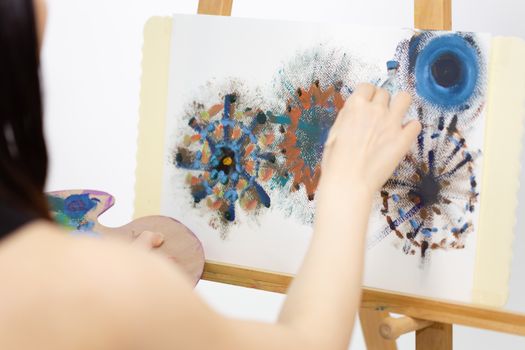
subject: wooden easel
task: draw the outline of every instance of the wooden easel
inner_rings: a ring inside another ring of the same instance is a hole
[[[359,315],[363,332],[368,349],[379,350],[397,350],[396,339],[401,335],[412,331],[416,331],[416,350],[452,350],[452,324],[461,325],[525,336],[525,315],[503,311],[499,309],[483,307],[466,304],[453,303],[364,288],[363,291],[361,308]],[[285,293],[293,277],[290,275],[280,274],[207,261],[202,279],[274,292]],[[451,0],[414,0],[414,22],[416,28],[428,30],[450,30],[452,26],[451,15]],[[233,0],[199,0],[198,14],[230,16]],[[401,318],[391,318],[390,313],[405,315]]]

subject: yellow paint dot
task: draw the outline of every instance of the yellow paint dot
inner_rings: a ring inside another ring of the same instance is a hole
[[[223,164],[227,166],[230,166],[231,165],[233,161],[231,157],[227,157],[223,159]]]

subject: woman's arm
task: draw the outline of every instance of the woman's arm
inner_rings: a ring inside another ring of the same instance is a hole
[[[402,121],[410,104],[410,96],[404,93],[397,95],[389,106],[390,97],[385,90],[366,84],[358,87],[341,112],[332,130],[326,145],[323,163],[323,172],[317,198],[317,210],[313,238],[307,255],[300,271],[292,284],[280,317],[281,323],[302,331],[304,335],[324,344],[330,344],[329,349],[346,349],[353,329],[354,318],[360,304],[365,236],[373,197],[390,176],[399,162],[408,151],[420,131],[420,123],[412,122],[403,127]]]
[[[417,120],[404,126],[402,122],[410,103],[410,96],[405,93],[398,94],[391,103],[389,93],[366,83],[358,87],[339,115],[326,144],[322,167],[323,172],[317,197],[317,208],[313,238],[304,262],[290,289],[278,322],[274,324],[231,320],[227,321],[208,310],[201,302],[185,305],[187,313],[196,317],[185,325],[187,334],[193,334],[195,338],[187,343],[189,350],[190,344],[217,349],[302,349],[347,349],[360,301],[365,237],[373,196],[387,180],[413,143],[422,128]],[[178,301],[196,299],[190,292]]]
[[[327,141],[322,167],[323,172],[317,197],[317,208],[313,238],[304,262],[291,287],[278,321],[274,324],[228,319],[211,310],[194,292],[185,276],[168,262],[150,252],[132,246],[86,238],[71,238],[47,223],[34,223],[15,234],[0,245],[0,278],[5,288],[0,288],[0,348],[35,349],[156,349],[292,350],[347,349],[360,297],[365,234],[373,195],[389,177],[420,131],[419,123],[413,122],[403,126],[402,121],[410,102],[408,94],[398,95],[388,108],[389,95],[384,91],[369,85],[360,85],[340,113]]]

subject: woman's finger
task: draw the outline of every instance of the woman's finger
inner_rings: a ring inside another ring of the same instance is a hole
[[[390,100],[390,95],[386,89],[380,88],[376,88],[375,93],[372,100],[372,103],[375,104],[382,106],[388,107],[388,104]]]
[[[404,92],[400,92],[394,96],[390,105],[390,114],[396,118],[401,122],[405,116],[410,106],[412,99],[409,93]]]
[[[405,155],[409,151],[411,147],[414,143],[421,130],[422,127],[420,122],[416,120],[412,120],[403,126],[401,133],[402,133],[402,138],[403,142],[402,147],[402,151]]]
[[[336,132],[341,124],[344,118],[348,117],[348,105],[354,102],[351,101],[356,98],[354,97],[359,97],[365,99],[363,100],[371,101],[376,93],[376,86],[368,83],[360,83],[356,88],[350,97],[346,100],[345,105],[341,111],[339,112],[333,125],[330,130],[329,135],[326,142],[325,141],[325,146],[330,147],[334,142],[336,138]],[[384,99],[384,96],[380,96],[379,101]]]
[[[333,125],[331,127],[329,131],[327,139],[325,142],[325,147],[328,148],[332,146],[336,138],[337,130],[340,124],[341,124],[341,120],[345,117],[341,116],[346,112],[343,108],[337,115]]]
[[[351,97],[349,100],[353,97],[359,97],[363,98],[368,101],[372,100],[376,92],[376,86],[373,85],[368,83],[360,83],[356,88]]]

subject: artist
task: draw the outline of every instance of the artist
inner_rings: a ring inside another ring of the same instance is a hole
[[[409,94],[401,93],[391,99],[385,90],[366,84],[360,85],[346,103],[329,135],[324,154],[313,237],[307,256],[291,287],[277,322],[272,324],[230,319],[216,313],[195,294],[185,276],[170,263],[147,249],[115,242],[105,242],[87,237],[73,238],[51,222],[43,193],[46,178],[47,158],[42,126],[42,107],[39,74],[39,49],[46,21],[45,0],[0,0],[0,329],[0,350],[163,349],[275,349],[293,350],[347,349],[360,302],[365,234],[373,195],[385,182],[412,145],[422,126],[416,121],[403,125],[402,120],[410,104]]]

